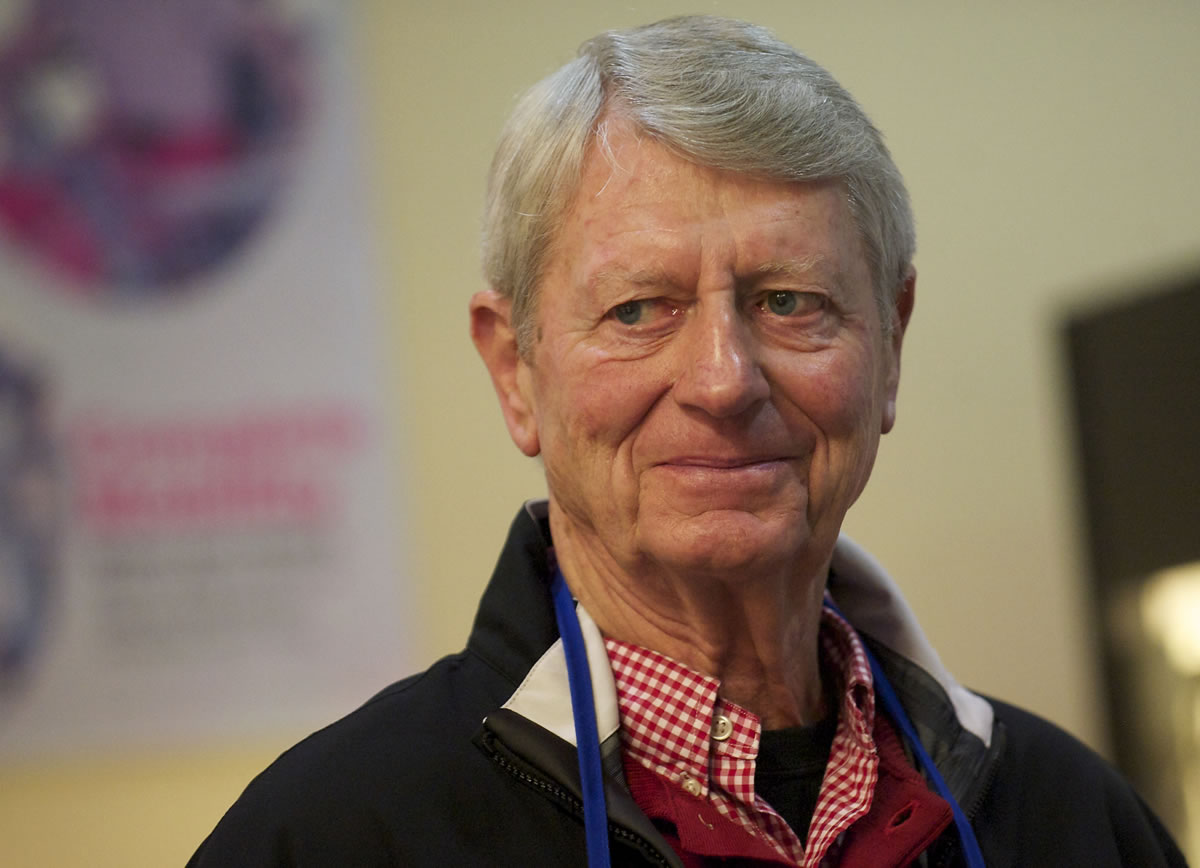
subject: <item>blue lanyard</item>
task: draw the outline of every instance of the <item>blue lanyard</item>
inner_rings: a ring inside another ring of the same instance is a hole
[[[922,744],[910,719],[876,657],[864,641],[862,645],[872,672],[875,692],[887,713],[900,729],[912,748],[914,754],[938,793],[950,806],[963,848],[968,868],[986,868],[982,854],[969,820],[952,794],[934,763]],[[843,614],[826,598],[826,605],[849,623]]]
[[[968,868],[986,868],[982,854],[971,824],[918,737],[915,728],[885,675],[876,657],[863,642],[863,647],[872,672],[876,694],[890,717],[899,727],[912,748],[915,755],[939,794],[950,806],[963,848]]]
[[[589,665],[574,602],[560,570],[556,569],[551,587],[558,626],[564,648],[574,721],[582,789],[586,847],[589,868],[608,868],[610,861],[601,756]],[[863,647],[871,668],[877,697],[910,744],[917,759],[937,791],[949,804],[961,839],[968,868],[987,868],[970,823],[916,734],[915,729],[875,656],[864,643]]]
[[[556,569],[551,588],[557,622],[565,654],[575,730],[582,790],[587,860],[588,868],[606,868],[610,865],[609,844],[601,756],[590,670],[581,630],[572,597],[560,570]]]

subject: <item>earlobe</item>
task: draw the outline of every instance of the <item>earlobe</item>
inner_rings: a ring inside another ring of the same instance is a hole
[[[521,356],[511,318],[511,304],[509,299],[495,290],[486,290],[475,294],[469,304],[471,337],[492,379],[510,435],[519,449],[529,457],[537,456],[540,449],[528,364]]]
[[[882,412],[881,432],[886,434],[894,427],[896,416],[896,402],[899,381],[901,352],[904,336],[910,320],[915,300],[916,270],[910,266],[891,311],[892,318],[890,335],[885,339],[888,341],[887,354],[888,369],[886,375],[884,402]]]

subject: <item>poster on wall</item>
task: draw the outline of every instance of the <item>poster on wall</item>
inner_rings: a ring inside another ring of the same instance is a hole
[[[351,709],[407,668],[403,553],[386,414],[381,282],[372,265],[349,20],[340,4],[223,0],[27,0],[6,5],[0,20],[0,759],[99,747],[157,745],[306,731]]]

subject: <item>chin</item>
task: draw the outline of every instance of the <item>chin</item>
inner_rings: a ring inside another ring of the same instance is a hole
[[[719,510],[677,520],[666,525],[659,524],[640,541],[642,550],[664,566],[683,572],[712,575],[725,581],[779,568],[791,568],[810,536],[804,517],[792,514],[763,517],[750,513],[732,510]]]

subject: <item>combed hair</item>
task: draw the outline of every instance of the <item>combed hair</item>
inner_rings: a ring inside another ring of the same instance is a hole
[[[483,228],[483,267],[488,283],[512,300],[512,316],[522,353],[532,344],[538,285],[558,228],[579,186],[585,154],[602,129],[605,113],[619,115],[684,158],[702,165],[778,181],[839,180],[845,186],[850,211],[859,230],[885,325],[892,323],[887,308],[899,292],[915,251],[915,232],[909,199],[901,177],[879,133],[853,98],[825,69],[760,27],[736,20],[688,15],[629,30],[606,32],[581,45],[577,57],[531,88],[520,100],[502,132],[490,172]]]

